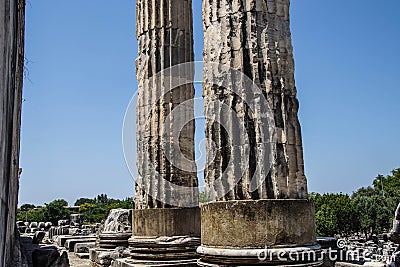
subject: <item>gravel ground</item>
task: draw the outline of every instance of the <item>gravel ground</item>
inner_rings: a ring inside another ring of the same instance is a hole
[[[72,252],[69,252],[68,254],[70,265],[72,267],[90,267],[90,263],[89,259],[81,259],[75,256],[76,255]]]

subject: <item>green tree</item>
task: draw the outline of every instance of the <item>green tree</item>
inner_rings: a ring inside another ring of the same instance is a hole
[[[392,170],[391,175],[387,175],[386,177],[382,175],[378,175],[373,181],[373,185],[374,189],[379,190],[385,197],[394,198],[398,201],[400,200],[400,168]]]
[[[58,220],[63,219],[69,219],[70,213],[70,212],[67,207],[68,206],[68,202],[62,199],[58,199],[53,201],[48,204],[45,204],[45,208],[44,206],[43,211],[46,221],[49,221],[53,223],[53,224],[57,224]]]
[[[21,206],[19,210],[22,211],[28,211],[34,209],[36,206],[32,204],[25,204],[21,205]]]
[[[128,198],[121,200],[108,198],[106,194],[101,194],[93,199],[85,198],[79,198],[75,203],[75,205],[80,204],[79,212],[84,214],[85,223],[99,223],[105,220],[110,210],[119,208],[128,209],[134,208],[134,203],[133,198]],[[65,200],[59,199],[47,204],[43,207],[35,207],[29,203],[21,206],[17,213],[17,220],[25,221],[50,221],[55,224],[61,219],[68,219],[70,215],[69,209],[67,208],[68,204]]]
[[[371,188],[362,188],[362,189],[353,194],[353,202],[358,212],[360,221],[360,228],[367,238],[368,235],[381,233],[390,229],[391,225],[391,219],[393,216],[392,212],[385,197],[381,195],[379,191]]]
[[[74,206],[79,206],[86,203],[90,203],[90,204],[95,202],[94,199],[84,198],[80,198],[76,200],[74,204]]]
[[[46,221],[46,218],[43,211],[44,211],[44,208],[42,207],[37,207],[27,210],[25,207],[24,210],[19,209],[17,212],[17,221],[39,222],[43,222]]]
[[[106,194],[101,194],[94,198],[93,201],[82,204],[80,206],[79,212],[83,214],[85,219],[85,223],[99,223],[105,220],[110,210],[119,208],[128,209],[134,209],[134,203],[133,198],[127,198],[123,200],[108,198]]]
[[[318,235],[329,236],[333,235],[331,233],[337,234],[348,235],[358,230],[359,226],[358,212],[351,199],[347,194],[325,194],[321,195],[316,193],[311,193],[309,198],[314,201],[316,210],[316,221],[317,231]]]
[[[83,214],[84,214],[84,219],[86,223],[99,223],[106,219],[108,213],[106,207],[95,204],[85,203],[80,206],[79,212]]]
[[[332,236],[337,233],[338,223],[338,221],[335,212],[330,205],[326,204],[323,204],[318,210],[316,213],[316,223],[317,235],[320,236]]]
[[[108,198],[107,194],[101,194],[99,195],[94,199],[96,204],[99,204],[104,205],[108,204],[110,200]]]
[[[384,175],[379,175],[374,179],[373,184],[373,188],[376,192],[376,194],[380,194],[384,198],[386,203],[386,207],[389,209],[392,214],[390,217],[390,224],[391,224],[395,210],[400,201],[400,168],[392,170],[391,175],[383,176]]]

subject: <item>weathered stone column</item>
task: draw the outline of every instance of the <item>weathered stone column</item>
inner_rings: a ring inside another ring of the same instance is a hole
[[[193,107],[194,89],[192,81],[194,73],[189,64],[183,64],[194,60],[191,0],[137,0],[137,34],[139,55],[136,64],[138,87],[137,126],[137,135],[138,153],[137,162],[139,177],[136,184],[135,209],[168,208],[174,206],[196,206],[198,202],[196,165],[194,159],[194,112]],[[192,188],[189,195],[180,195],[184,190],[179,191],[180,187]]]
[[[203,0],[203,19],[205,36],[204,59],[205,63],[203,89],[205,102],[207,149],[208,165],[205,170],[206,194],[210,201],[215,201],[202,206],[202,245],[197,251],[203,255],[200,266],[220,266],[246,264],[280,264],[276,253],[282,248],[288,260],[283,265],[300,264],[311,266],[320,264],[318,257],[291,260],[287,253],[315,253],[320,249],[316,242],[313,204],[307,200],[307,183],[304,171],[301,131],[298,116],[298,105],[294,76],[294,64],[291,40],[289,12],[290,0]]]
[[[133,212],[132,237],[129,241],[132,261],[128,260],[129,264],[152,264],[193,265],[196,261],[196,249],[200,242],[200,211],[198,207],[198,184],[194,153],[194,87],[192,82],[194,73],[190,64],[183,64],[193,61],[192,0],[137,0],[137,38],[139,42],[139,56],[137,60],[137,77],[139,86],[137,116],[137,135],[138,153],[137,162],[139,177],[136,181],[135,209]]]
[[[22,266],[20,250],[16,237],[16,215],[18,195],[19,177],[20,172],[19,165],[20,139],[22,96],[24,57],[24,36],[25,14],[25,1],[21,0],[0,0],[0,99],[0,196],[1,200],[0,205],[0,266]]]

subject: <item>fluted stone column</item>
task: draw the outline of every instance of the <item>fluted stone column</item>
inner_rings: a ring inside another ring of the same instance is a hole
[[[301,131],[298,116],[299,103],[296,97],[293,51],[291,40],[289,8],[290,0],[203,0],[203,19],[205,39],[204,56],[205,63],[203,89],[205,102],[207,149],[208,165],[205,170],[206,194],[212,202],[202,207],[202,245],[198,250],[203,256],[201,266],[217,266],[227,264],[280,264],[276,257],[260,260],[258,256],[264,248],[289,247],[302,251],[318,251],[315,238],[314,207],[307,199],[307,183],[304,171]],[[290,262],[284,264],[302,264],[306,266],[319,265],[318,259]]]
[[[149,266],[153,264],[192,265],[196,262],[196,248],[200,243],[200,212],[198,204],[197,174],[194,155],[194,112],[193,108],[194,88],[192,81],[194,73],[192,67],[187,63],[193,61],[192,0],[137,0],[137,37],[139,45],[139,55],[136,63],[138,86],[139,84],[137,114],[137,136],[138,152],[137,163],[139,176],[136,182],[135,210],[133,212],[132,237],[130,241],[131,258],[126,264],[144,264]]]
[[[176,193],[167,182],[180,186],[192,188],[197,188],[197,176],[194,158],[194,115],[193,108],[194,88],[190,81],[193,75],[193,70],[186,65],[180,65],[194,60],[191,0],[137,0],[137,37],[139,45],[139,54],[136,64],[138,85],[137,132],[138,154],[137,161],[139,177],[136,184],[135,209],[164,208],[175,206],[190,206],[198,202],[198,196],[194,189],[191,195],[182,196]],[[181,167],[175,158],[183,155],[188,161],[188,166]],[[178,135],[174,134],[173,130],[179,127],[183,128]]]
[[[25,0],[0,0],[0,97],[0,200],[0,266],[22,266],[23,262],[21,256],[20,245],[17,239],[16,232],[16,218],[18,198],[19,182],[19,176],[22,170],[19,166],[22,95],[24,67],[25,4]]]

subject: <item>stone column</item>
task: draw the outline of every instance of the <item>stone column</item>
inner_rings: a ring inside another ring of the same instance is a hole
[[[298,116],[299,105],[296,94],[289,14],[290,0],[225,0],[215,1],[203,0],[203,20],[205,37],[204,58],[205,63],[203,89],[205,102],[207,149],[208,165],[205,171],[206,193],[211,202],[202,207],[202,245],[197,251],[203,255],[200,266],[213,266],[247,264],[280,264],[275,254],[280,249],[284,249],[285,253],[296,252],[314,253],[319,251],[315,236],[314,205],[307,200],[307,183],[304,171],[301,131]],[[285,265],[296,264],[310,266],[321,264],[317,257],[301,260],[292,260],[287,257]],[[266,246],[271,254],[263,258]]]
[[[132,260],[128,260],[129,264],[144,264],[193,265],[196,261],[196,248],[200,243],[200,211],[198,207],[198,184],[194,153],[194,87],[192,82],[194,73],[190,64],[184,64],[193,61],[192,0],[137,0],[137,37],[139,44],[139,55],[137,61],[137,77],[139,86],[137,116],[137,130],[138,158],[137,163],[139,174],[136,184],[135,208],[133,212],[132,237],[129,242]]]
[[[20,136],[22,97],[23,76],[24,64],[24,35],[25,13],[25,1],[21,0],[0,0],[0,99],[0,196],[1,200],[0,205],[0,266],[21,266],[21,252],[16,237],[16,214],[18,197],[19,177],[21,170],[19,166]]]
[[[194,160],[194,133],[195,129],[193,105],[194,91],[192,80],[194,74],[190,64],[185,64],[194,60],[191,0],[137,0],[137,25],[136,25],[139,55],[136,62],[138,86],[137,129],[138,156],[137,163],[139,174],[136,185],[135,205],[136,209],[163,208],[169,208],[173,206],[196,206],[198,202],[196,166]],[[179,193],[188,192],[180,188],[192,188],[189,194],[182,195]],[[176,189],[173,185],[177,185]]]

